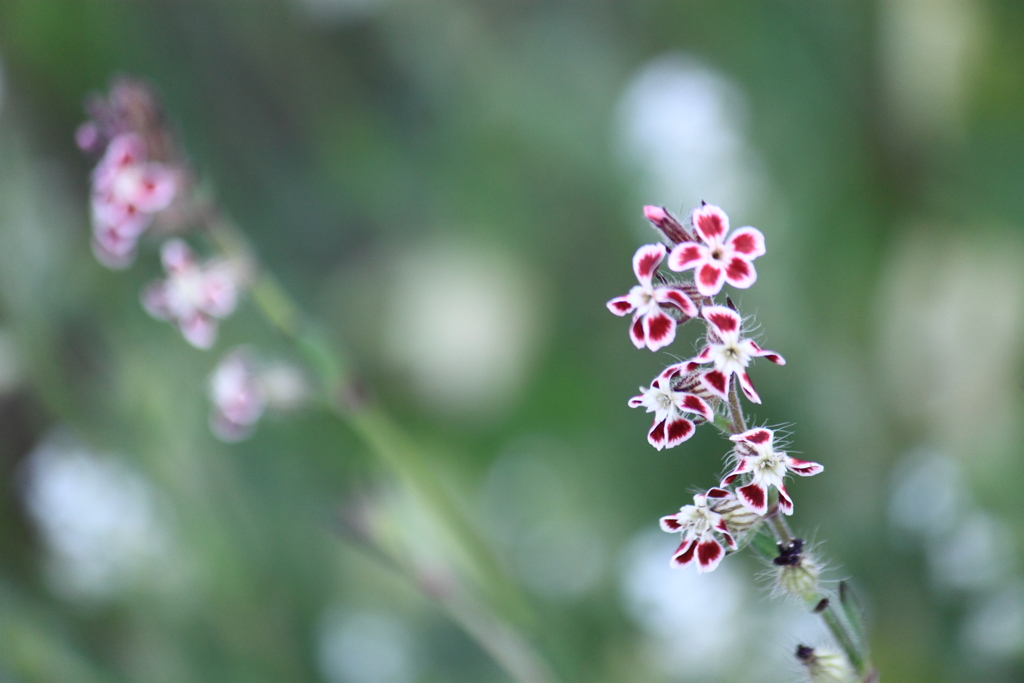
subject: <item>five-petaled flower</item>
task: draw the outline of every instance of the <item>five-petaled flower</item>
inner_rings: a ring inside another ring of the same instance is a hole
[[[683,242],[674,247],[669,257],[668,267],[676,272],[695,269],[695,284],[700,293],[705,296],[717,295],[726,281],[738,288],[749,288],[756,280],[756,271],[752,263],[753,259],[765,254],[765,242],[762,233],[754,227],[739,228],[726,238],[729,228],[729,217],[717,206],[706,204],[693,210],[691,218],[694,227],[704,243]]]
[[[677,319],[661,308],[664,306],[674,308],[689,319],[697,315],[697,307],[681,287],[674,285],[654,285],[652,279],[658,267],[667,253],[666,247],[662,244],[640,246],[633,258],[633,268],[640,284],[633,287],[627,295],[613,298],[606,305],[616,315],[623,316],[634,311],[630,332],[630,336],[636,348],[642,348],[646,345],[650,350],[655,351],[671,343],[675,338]]]
[[[740,475],[750,475],[749,482],[736,489],[737,496],[747,508],[761,515],[766,515],[768,508],[768,487],[773,486],[778,490],[779,498],[778,507],[784,514],[791,515],[793,510],[793,503],[784,485],[785,473],[791,472],[800,476],[810,476],[823,472],[823,466],[817,463],[796,459],[774,449],[774,432],[766,428],[754,428],[729,438],[738,444],[736,449],[738,460],[736,467],[723,479],[722,486],[733,483]]]
[[[738,313],[730,308],[716,305],[703,307],[702,315],[709,324],[708,342],[698,355],[683,363],[668,367],[666,373],[676,369],[680,371],[693,371],[702,364],[713,363],[714,368],[703,373],[700,380],[708,391],[724,400],[728,400],[732,375],[736,375],[744,394],[755,403],[761,402],[745,369],[754,357],[764,357],[775,364],[784,365],[785,361],[780,355],[772,351],[762,349],[752,340],[741,337],[742,320]]]
[[[683,416],[683,412],[698,415],[708,421],[713,420],[713,412],[709,404],[702,398],[694,394],[673,390],[670,384],[670,379],[659,376],[652,381],[650,388],[640,387],[641,394],[630,399],[629,406],[634,408],[642,406],[646,408],[646,412],[656,414],[648,436],[649,443],[657,449],[671,448],[689,439],[695,433],[695,423]]]
[[[191,250],[182,240],[174,239],[163,244],[161,251],[161,259],[168,277],[150,284],[143,292],[142,301],[145,308],[154,317],[177,324],[186,340],[194,346],[203,349],[210,348],[216,339],[217,329],[217,318],[225,318],[233,312],[237,302],[237,285],[225,262],[216,261],[205,264],[198,264]]]
[[[715,535],[716,533],[722,537],[731,549],[735,549],[737,545],[729,528],[722,516],[711,509],[708,504],[708,499],[729,497],[730,492],[720,488],[712,488],[704,494],[694,495],[694,504],[683,506],[678,513],[660,518],[660,527],[667,532],[678,532],[682,534],[682,541],[672,557],[671,562],[674,567],[685,567],[696,559],[698,573],[710,571],[716,568],[725,554],[725,550]]]
[[[93,173],[91,203],[93,227],[93,249],[99,261],[111,268],[123,268],[130,264],[134,257],[138,239],[150,224],[154,214],[166,208],[175,196],[177,181],[174,172],[164,164],[147,161],[146,146],[142,137],[133,133],[124,133],[113,138]]]

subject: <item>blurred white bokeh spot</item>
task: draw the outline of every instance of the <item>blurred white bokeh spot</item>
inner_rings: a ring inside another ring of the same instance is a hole
[[[72,436],[62,431],[55,431],[46,437],[28,457],[22,472],[25,502],[29,513],[38,526],[48,551],[47,576],[55,592],[70,598],[104,598],[145,581],[163,585],[178,566],[168,521],[154,488],[142,475],[116,456],[95,454],[76,444]]]
[[[558,599],[579,598],[594,589],[604,575],[607,563],[607,548],[593,515],[573,507],[568,484],[553,463],[570,461],[573,455],[559,441],[539,436],[532,436],[519,439],[508,445],[494,462],[484,482],[481,504],[482,514],[488,521],[488,533],[506,554],[515,572],[530,590],[547,598]]]
[[[877,299],[879,379],[888,390],[895,415],[924,430],[928,440],[975,467],[1004,452],[990,444],[1012,443],[1019,433],[1020,377],[1024,338],[1024,242],[1007,230],[989,230],[982,226],[959,226],[947,229],[931,224],[913,227],[888,250],[889,257],[881,276]]]
[[[1016,545],[1011,531],[1004,522],[980,510],[960,510],[956,526],[947,533],[933,537],[927,547],[928,562],[932,580],[936,587],[958,589],[979,589],[993,584],[1009,574]]]
[[[675,53],[660,57],[647,64],[629,81],[617,105],[617,145],[625,164],[640,175],[645,202],[687,209],[703,200],[726,207],[729,213],[741,216],[748,213],[763,197],[766,185],[763,165],[758,154],[747,139],[747,99],[741,87],[724,75],[688,55]]]
[[[322,676],[330,683],[410,683],[418,678],[413,634],[405,623],[397,617],[382,611],[346,611],[340,608],[332,608],[322,616],[317,639],[317,661]]]
[[[966,653],[978,663],[985,662],[991,658],[1006,660],[1015,658],[1024,653],[1024,582],[1018,580],[1001,586],[990,594],[978,600],[970,607],[962,625],[960,633],[961,644]]]
[[[627,612],[649,637],[650,654],[667,676],[675,680],[713,680],[727,672],[734,658],[740,656],[742,629],[738,626],[742,605],[750,599],[748,587],[732,563],[724,562],[713,572],[698,575],[692,566],[681,570],[670,567],[670,558],[679,541],[677,537],[662,532],[656,528],[639,533],[626,548],[621,588]]]
[[[712,572],[698,575],[693,567],[678,569],[670,566],[670,558],[680,539],[655,528],[639,532],[626,547],[623,558],[622,593],[627,612],[647,635],[645,658],[654,662],[668,680],[684,682],[700,682],[722,680],[740,680],[750,683],[778,683],[793,680],[798,672],[793,654],[798,643],[825,644],[829,642],[818,619],[795,600],[766,599],[761,595],[764,581],[755,578],[756,571],[736,557],[729,557]]]
[[[925,538],[947,532],[968,504],[964,493],[963,472],[954,460],[937,452],[925,451],[914,451],[905,455],[898,460],[892,471],[892,491],[889,506],[889,521],[893,528],[900,532],[909,532]]]
[[[513,255],[498,248],[466,241],[424,245],[407,249],[396,261],[387,293],[384,348],[389,360],[409,377],[410,388],[428,410],[459,416],[488,417],[501,411],[516,399],[537,348],[541,325],[543,289],[535,276]]]

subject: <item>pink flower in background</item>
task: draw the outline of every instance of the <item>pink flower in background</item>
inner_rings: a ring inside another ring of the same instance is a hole
[[[675,318],[664,310],[662,306],[674,308],[687,317],[696,317],[697,307],[686,293],[678,286],[668,285],[655,286],[651,280],[668,251],[663,244],[641,246],[633,256],[633,268],[640,284],[633,287],[627,295],[614,298],[607,302],[607,308],[617,315],[622,316],[634,312],[629,335],[637,348],[642,348],[646,345],[650,350],[655,351],[671,343],[675,337],[677,322]]]
[[[236,442],[244,439],[250,435],[255,425],[265,411],[266,403],[263,389],[259,380],[255,357],[248,349],[240,348],[225,354],[209,379],[209,394],[212,405],[212,411],[210,421],[211,430],[220,439],[227,442]]]
[[[154,317],[177,324],[186,340],[197,348],[206,349],[211,347],[216,339],[218,318],[225,318],[234,311],[237,299],[237,286],[225,262],[215,262],[199,265],[190,249],[183,240],[175,239],[164,243],[161,250],[161,258],[168,277],[150,284],[143,292],[142,301],[146,310]]]
[[[722,485],[731,484],[741,475],[750,474],[750,482],[736,489],[737,497],[749,509],[761,515],[767,513],[768,487],[773,486],[779,491],[779,507],[787,516],[793,513],[793,503],[784,485],[785,473],[791,472],[800,476],[812,476],[823,471],[823,466],[817,463],[795,459],[782,452],[775,451],[773,445],[774,431],[764,428],[755,428],[729,438],[737,444],[738,464],[723,480]]]
[[[761,349],[754,341],[741,337],[742,320],[737,312],[725,306],[707,306],[702,309],[702,315],[709,324],[712,334],[708,334],[708,343],[698,355],[681,365],[683,370],[692,371],[706,363],[714,363],[714,368],[703,373],[700,380],[706,389],[723,400],[727,400],[732,376],[736,374],[744,394],[755,403],[761,403],[745,369],[754,357],[764,357],[775,364],[784,365],[786,361],[776,352]]]
[[[731,495],[728,491],[718,488],[712,488],[705,494],[694,495],[694,504],[683,506],[678,513],[660,518],[660,525],[663,531],[682,534],[682,541],[671,560],[673,566],[682,568],[696,560],[698,574],[714,570],[725,555],[725,550],[716,535],[721,536],[731,549],[736,549],[737,545],[724,519],[708,506],[708,498],[723,498]]]
[[[670,380],[659,376],[653,380],[649,389],[640,387],[641,395],[629,399],[629,407],[646,407],[646,412],[655,414],[654,421],[648,435],[649,443],[657,449],[671,448],[689,439],[695,433],[695,423],[683,416],[683,412],[698,415],[709,421],[713,419],[713,413],[708,403],[696,395],[671,389]]]
[[[676,272],[695,269],[695,285],[703,296],[714,296],[719,293],[724,283],[728,282],[738,288],[749,288],[756,280],[756,271],[751,261],[757,257],[765,254],[765,241],[761,232],[753,227],[741,227],[726,238],[729,228],[729,217],[717,206],[705,204],[692,212],[692,224],[704,243],[683,242],[674,247],[669,257],[668,267]]]
[[[103,264],[113,268],[124,268],[132,262],[139,238],[149,225],[155,213],[166,208],[174,198],[177,184],[176,175],[165,164],[147,161],[145,143],[142,137],[133,133],[124,133],[112,139],[92,175],[92,189],[91,204],[93,228],[93,246],[96,256]]]

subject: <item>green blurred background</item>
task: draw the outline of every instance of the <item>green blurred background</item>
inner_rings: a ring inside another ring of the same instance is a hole
[[[745,314],[757,314],[763,344],[787,356],[786,368],[757,364],[751,372],[765,403],[751,410],[757,422],[792,425],[792,449],[826,465],[822,476],[793,483],[796,530],[817,541],[834,580],[851,577],[867,607],[877,663],[887,681],[1024,681],[1022,352],[1024,320],[1024,5],[1013,0],[733,1],[495,0],[332,0],[167,2],[0,0],[0,664],[0,681],[316,681],[348,683],[509,680],[483,649],[429,594],[462,577],[430,517],[343,423],[317,408],[264,419],[249,442],[220,445],[207,430],[206,378],[225,349],[251,342],[267,357],[295,358],[249,302],[224,324],[215,350],[198,352],[140,308],[138,289],[160,273],[155,242],[146,242],[133,269],[114,273],[98,265],[89,250],[88,161],[73,145],[84,97],[124,72],[153,83],[204,182],[244,229],[266,263],[345,348],[372,392],[402,426],[519,593],[499,608],[564,681],[789,681],[802,676],[791,654],[797,642],[825,643],[824,633],[797,606],[763,598],[762,566],[740,555],[706,576],[668,570],[673,540],[655,525],[719,475],[726,443],[708,428],[677,449],[657,453],[644,441],[649,420],[625,402],[674,356],[637,351],[604,302],[634,285],[629,259],[637,245],[654,240],[639,208],[651,202],[683,213],[703,199],[723,206],[735,225],[757,225],[768,237],[757,286],[736,296]],[[337,521],[355,509],[371,517],[415,568],[411,577],[345,536]],[[669,351],[687,356],[696,331],[687,330]]]

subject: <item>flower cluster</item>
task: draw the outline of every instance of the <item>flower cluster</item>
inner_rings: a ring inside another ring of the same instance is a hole
[[[753,531],[769,514],[793,514],[793,501],[783,482],[788,473],[807,477],[823,471],[820,464],[796,459],[776,449],[775,431],[763,427],[747,429],[739,397],[740,390],[752,403],[762,403],[746,370],[756,357],[781,365],[786,364],[781,354],[763,349],[744,334],[744,320],[728,297],[724,306],[714,300],[725,284],[744,289],[753,285],[758,277],[752,261],[766,253],[764,235],[753,226],[730,231],[728,216],[718,206],[703,204],[691,213],[688,226],[661,207],[646,206],[643,213],[668,243],[645,244],[634,254],[632,266],[638,282],[626,295],[611,299],[606,306],[617,316],[633,313],[628,335],[635,346],[656,351],[674,342],[678,326],[699,318],[704,324],[704,338],[697,355],[667,367],[628,402],[631,407],[643,407],[655,416],[647,440],[658,450],[675,447],[691,438],[700,424],[713,423],[728,433],[734,447],[727,456],[733,465],[719,485],[695,496],[693,505],[683,506],[677,514],[661,518],[661,529],[681,534],[682,542],[672,557],[672,565],[682,567],[694,563],[699,573],[714,570],[727,553],[737,548],[737,535]],[[661,269],[663,262],[671,272],[693,271],[693,280],[671,280]]]
[[[94,97],[86,104],[90,119],[79,127],[75,136],[78,147],[98,160],[91,177],[90,201],[93,251],[101,264],[114,269],[124,269],[134,262],[143,234],[174,233],[191,227],[202,228],[209,208],[191,193],[194,182],[183,153],[176,146],[155,94],[146,84],[131,78],[116,79],[107,95]],[[148,284],[141,294],[142,305],[153,317],[175,324],[187,342],[199,349],[210,349],[216,342],[219,322],[234,312],[247,275],[242,260],[217,258],[201,261],[183,239],[176,237],[164,241],[159,252],[166,277]],[[274,396],[262,373],[250,372],[252,365],[243,354],[232,354],[212,376],[210,392],[214,407],[211,425],[215,434],[225,440],[237,440],[248,434]]]

